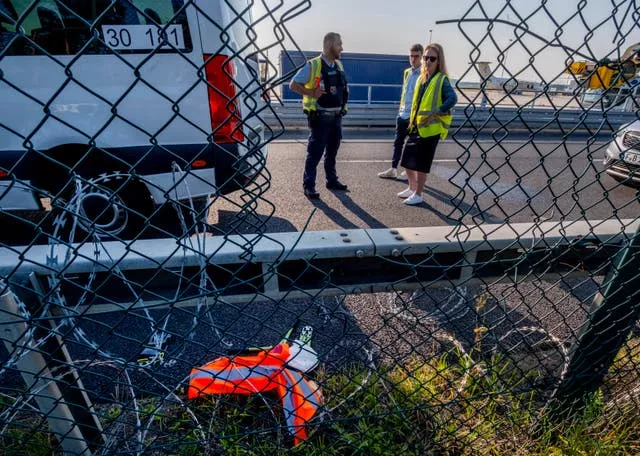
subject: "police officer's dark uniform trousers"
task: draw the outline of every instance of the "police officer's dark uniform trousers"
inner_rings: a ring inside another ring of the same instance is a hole
[[[342,136],[342,117],[346,112],[345,108],[348,97],[348,88],[344,72],[339,70],[337,64],[330,68],[322,59],[321,75],[326,93],[319,98],[316,103],[317,111],[304,111],[308,117],[308,124],[310,129],[303,181],[304,190],[312,193],[316,192],[315,187],[317,166],[325,153],[324,166],[327,182],[327,188],[332,189],[345,190],[346,186],[339,182],[336,170],[336,158]]]

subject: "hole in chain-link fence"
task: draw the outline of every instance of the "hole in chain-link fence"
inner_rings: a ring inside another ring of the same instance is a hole
[[[489,454],[582,451],[632,452],[639,438],[640,350],[636,173],[640,164],[640,123],[637,118],[640,57],[637,5],[632,0],[604,6],[595,2],[469,2],[463,13],[437,22],[468,49],[469,62],[451,83],[458,96],[450,132],[454,166],[435,165],[441,187],[424,190],[447,206],[440,225],[331,230],[308,229],[311,219],[295,233],[268,224],[284,202],[271,199],[277,156],[289,143],[273,141],[306,122],[300,100],[289,100],[288,82],[309,55],[298,48],[288,22],[315,13],[310,2],[163,0],[0,0],[0,335],[0,441],[6,454]],[[344,127],[393,126],[398,104],[371,106],[372,88],[355,82]],[[222,224],[214,219],[219,206],[232,215]],[[551,58],[563,65],[554,73],[543,63]]]

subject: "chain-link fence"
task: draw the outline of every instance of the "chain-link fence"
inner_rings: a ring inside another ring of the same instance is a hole
[[[639,444],[640,351],[637,202],[635,194],[621,204],[610,193],[638,181],[640,126],[611,122],[622,103],[634,113],[639,10],[634,1],[558,3],[473,2],[462,16],[441,21],[453,39],[468,42],[471,63],[454,84],[459,95],[453,140],[463,151],[457,158],[449,226],[286,233],[269,233],[267,223],[274,210],[266,148],[286,130],[274,112],[276,89],[293,74],[281,74],[268,56],[291,47],[287,23],[301,14],[313,14],[310,2],[159,0],[0,0],[0,334],[0,440],[5,454],[445,454],[634,454]],[[234,207],[233,221],[223,226],[210,222],[209,211],[221,204]],[[549,52],[562,52],[563,70],[552,75],[539,69]],[[539,79],[534,97],[519,98],[526,78]],[[546,121],[536,114],[535,101],[543,97],[552,111]],[[603,56],[591,50],[604,33],[612,44]],[[495,49],[500,66],[487,74],[483,60]],[[594,220],[587,215],[595,205],[608,207],[606,220]],[[553,130],[557,141],[550,152],[536,141]],[[523,207],[504,203],[513,192],[527,195]],[[537,159],[532,169],[517,163],[526,151]],[[526,184],[534,178],[547,182],[537,194]],[[256,29],[274,29],[273,42],[258,36]],[[564,99],[551,96],[565,77]],[[499,213],[504,222],[487,224],[491,213]],[[522,68],[504,63],[519,54]],[[532,223],[513,223],[524,211]],[[613,187],[603,181],[612,177],[621,182]],[[583,146],[566,147],[577,138]],[[516,136],[517,148],[505,142]]]

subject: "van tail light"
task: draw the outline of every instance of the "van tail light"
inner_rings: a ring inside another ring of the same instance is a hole
[[[214,139],[216,143],[242,142],[244,140],[239,107],[236,97],[235,74],[235,66],[228,56],[204,54],[205,63],[204,67],[206,79],[208,83],[208,96],[212,130],[214,131]]]

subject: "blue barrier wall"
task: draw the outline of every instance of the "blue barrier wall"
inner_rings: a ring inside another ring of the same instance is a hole
[[[408,55],[373,54],[363,53],[343,53],[341,59],[344,66],[349,84],[359,83],[364,84],[402,84],[403,70],[409,67]],[[308,59],[318,55],[319,51],[282,51],[280,55],[280,73],[289,82],[298,68]],[[372,103],[399,103],[401,87],[373,87],[372,92]],[[352,87],[350,89],[350,103],[365,103],[367,99],[367,87]],[[289,89],[287,83],[283,89],[283,99],[300,99],[301,97]]]

